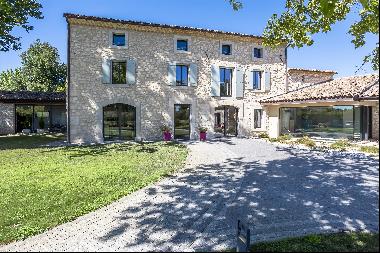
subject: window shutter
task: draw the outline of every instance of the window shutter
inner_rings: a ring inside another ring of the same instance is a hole
[[[171,85],[175,86],[176,82],[176,67],[175,63],[170,63],[168,67],[168,77],[169,85]]]
[[[271,87],[271,75],[270,71],[266,71],[264,72],[265,86],[265,91],[270,91]]]
[[[102,63],[102,83],[106,84],[110,84],[111,82],[111,60],[107,59],[104,59]]]
[[[190,67],[189,78],[189,82],[190,86],[196,86],[197,84],[198,71],[197,66],[196,64],[190,64],[189,69]]]
[[[238,68],[236,72],[236,97],[238,98],[242,98],[244,95],[244,71],[242,69]]]
[[[133,60],[128,60],[127,63],[127,84],[132,85],[136,84],[136,62]]]
[[[254,87],[254,73],[255,72],[251,71],[249,73],[248,71],[248,76],[247,81],[248,79],[248,85],[249,89],[253,89]]]
[[[215,65],[211,65],[211,96],[220,96],[220,78],[219,67]]]

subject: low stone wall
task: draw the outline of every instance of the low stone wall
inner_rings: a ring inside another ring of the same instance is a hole
[[[379,103],[377,103],[377,105],[372,107],[372,138],[378,140],[379,140]]]
[[[15,133],[15,111],[14,104],[10,104],[0,103],[0,135],[11,134]]]

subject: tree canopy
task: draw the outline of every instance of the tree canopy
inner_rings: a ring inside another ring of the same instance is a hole
[[[331,31],[334,24],[345,19],[350,12],[359,11],[359,21],[353,23],[350,27],[348,33],[353,36],[352,42],[356,48],[363,47],[366,43],[366,35],[369,34],[379,35],[379,0],[286,0],[286,11],[279,15],[275,14],[269,19],[266,27],[263,33],[264,41],[264,45],[274,47],[286,44],[287,46],[300,48],[300,47],[313,45],[314,41],[312,35],[319,33],[326,33]],[[367,63],[371,63],[374,70],[379,70],[379,43],[377,42],[375,47],[363,60],[363,64]],[[236,9],[236,0],[229,0],[234,9]],[[240,5],[238,9],[242,7],[241,2]]]
[[[41,19],[43,18],[41,10],[42,5],[35,0],[0,0],[0,51],[19,50],[21,47],[20,38],[12,34],[13,27],[20,27],[27,31],[33,30],[33,26],[30,25],[28,21],[30,17],[31,18]]]
[[[60,62],[58,51],[56,48],[45,42],[43,43],[38,40],[31,45],[29,49],[21,54],[21,60],[22,66],[13,70],[8,70],[0,73],[0,90],[19,90],[42,91],[46,91],[50,92],[55,91],[61,91],[65,90],[66,74],[66,65]]]

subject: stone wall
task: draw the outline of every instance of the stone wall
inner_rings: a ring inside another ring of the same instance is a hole
[[[257,130],[266,130],[266,124],[260,129],[253,129],[253,110],[261,107],[257,100],[266,96],[286,91],[286,69],[279,56],[285,54],[285,49],[271,50],[265,50],[264,59],[252,59],[252,51],[255,46],[260,46],[261,41],[246,41],[237,36],[224,37],[220,35],[214,37],[190,35],[190,53],[179,53],[174,50],[174,36],[183,36],[179,30],[177,34],[135,30],[133,26],[111,23],[112,27],[102,27],[71,23],[70,48],[70,95],[69,100],[70,134],[71,142],[103,142],[103,107],[109,104],[118,103],[124,103],[135,106],[137,110],[137,136],[146,139],[156,139],[161,138],[160,125],[165,124],[173,125],[174,103],[191,104],[191,138],[197,138],[197,126],[206,126],[209,130],[209,135],[213,137],[214,116],[215,108],[221,105],[231,105],[239,108],[239,134],[248,135]],[[225,67],[242,68],[247,72],[254,69],[271,71],[272,86],[269,92],[262,91],[258,92],[248,88],[248,75],[245,75],[244,98],[214,98],[210,96],[211,88],[211,64]],[[129,86],[121,86],[102,83],[102,63],[103,59],[134,59],[137,64],[136,84]],[[198,84],[194,87],[177,87],[168,85],[168,66],[170,62],[191,63],[197,64],[198,70]],[[116,49],[109,46],[109,34],[114,29],[128,32],[128,48]],[[228,41],[233,43],[233,56],[222,56],[219,51],[221,41]],[[264,118],[261,122],[268,122]]]
[[[372,107],[372,138],[376,140],[379,140],[379,102],[378,102],[375,104],[377,105]]]
[[[0,103],[0,135],[10,134],[14,134],[15,132],[15,109],[14,104],[12,104]]]
[[[290,91],[298,89],[312,84],[330,80],[332,80],[335,73],[333,72],[314,71],[310,70],[311,71],[303,70],[295,70],[289,69],[288,74],[288,91]]]

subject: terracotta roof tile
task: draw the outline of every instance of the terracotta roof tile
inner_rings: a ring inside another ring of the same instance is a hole
[[[63,15],[67,20],[72,19],[79,19],[91,21],[96,21],[116,23],[142,26],[146,26],[162,28],[169,28],[173,29],[182,30],[194,31],[212,33],[217,34],[230,35],[250,38],[261,39],[264,37],[260,36],[247,34],[232,32],[227,32],[218,30],[199,28],[185,26],[171,25],[154,23],[137,21],[129,20],[123,20],[110,18],[106,18],[93,16],[80,15],[78,14],[64,13],[64,15]]]
[[[291,102],[302,101],[319,100],[338,99],[351,98],[356,100],[361,99],[379,99],[379,75],[375,74],[369,75],[348,77],[317,83],[289,92],[264,99],[259,102],[264,103],[268,103]]]

